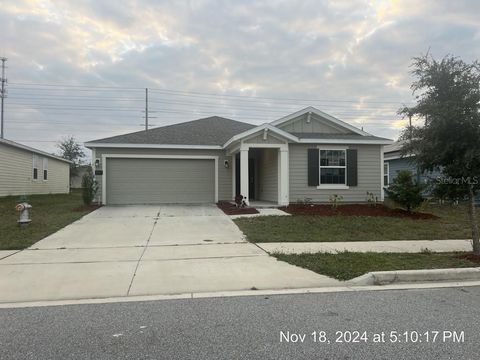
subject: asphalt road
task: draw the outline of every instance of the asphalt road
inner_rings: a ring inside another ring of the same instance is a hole
[[[0,359],[9,359],[370,359],[478,359],[480,347],[480,287],[442,289],[350,292],[316,294],[218,298],[86,305],[78,305],[0,310]],[[316,343],[311,334],[316,331]],[[286,339],[299,341],[288,343]],[[299,340],[305,334],[304,341]]]

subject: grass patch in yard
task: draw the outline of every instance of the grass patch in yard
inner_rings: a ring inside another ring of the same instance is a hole
[[[28,201],[32,206],[30,210],[30,217],[32,221],[26,229],[21,229],[17,223],[19,213],[14,209],[20,196],[13,196],[0,198],[0,250],[15,250],[27,248],[39,240],[55,232],[85,215],[96,208],[83,207],[81,192],[77,190],[69,194],[27,195]]]
[[[327,253],[301,254],[284,254],[276,253],[272,255],[278,259],[294,265],[308,269],[320,274],[335,278],[339,280],[349,280],[367,273],[374,271],[410,270],[427,269],[458,268],[474,267],[478,267],[479,264],[461,257],[460,253],[365,253],[344,252],[335,254]]]
[[[471,239],[471,229],[466,206],[462,205],[457,206],[447,205],[430,205],[421,210],[439,216],[435,219],[417,219],[375,216],[329,216],[311,215],[271,216],[234,219],[236,223],[251,242],[327,242],[350,241],[413,240]]]

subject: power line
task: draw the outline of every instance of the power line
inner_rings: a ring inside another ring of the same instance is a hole
[[[175,90],[171,89],[152,88],[148,88],[155,92],[160,92],[181,95],[196,95],[212,97],[219,97],[253,99],[273,100],[284,101],[316,102],[326,101],[330,102],[353,103],[381,103],[402,104],[402,101],[385,100],[381,101],[359,100],[351,100],[323,99],[301,98],[268,97],[228,94],[223,94],[203,92]],[[11,83],[11,85],[28,86],[38,87],[57,88],[70,91],[71,89],[90,91],[96,91],[95,89],[102,90],[100,89],[109,90],[128,90],[139,91],[143,88],[116,86],[103,86],[81,85],[60,84],[34,83]]]
[[[1,57],[0,60],[2,63],[1,77],[0,79],[1,83],[0,92],[0,103],[1,101],[0,110],[0,138],[4,139],[4,100],[6,97],[6,86],[7,80],[5,76],[5,63],[8,59],[5,57]]]

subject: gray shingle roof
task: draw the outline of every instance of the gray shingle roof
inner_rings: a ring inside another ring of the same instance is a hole
[[[375,136],[371,135],[349,134],[337,134],[315,133],[306,133],[292,132],[293,135],[298,137],[301,139],[330,139],[353,140],[381,140],[390,141],[390,139]]]
[[[118,144],[122,143],[133,144],[157,144],[180,145],[222,145],[233,136],[256,126],[254,125],[216,116],[151,129],[147,131],[142,131],[91,141],[93,143],[99,143]]]
[[[397,141],[393,143],[384,147],[384,153],[399,152],[400,152],[405,142],[406,141]]]

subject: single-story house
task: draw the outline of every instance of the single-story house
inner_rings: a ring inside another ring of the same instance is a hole
[[[93,165],[99,186],[99,200],[104,204],[213,203],[224,200],[230,201],[240,194],[245,196],[247,204],[260,201],[281,205],[307,200],[314,202],[328,202],[332,194],[343,196],[343,202],[366,202],[366,193],[371,192],[380,199],[382,195],[383,177],[383,146],[392,143],[389,139],[374,136],[317,109],[309,107],[272,122],[258,126],[216,116],[87,142],[85,146],[92,150]]]
[[[20,195],[43,194],[68,193],[70,189],[69,183],[70,161],[43,151],[26,146],[7,139],[0,139],[0,196]]]
[[[416,179],[417,181],[425,184],[434,180],[442,174],[440,171],[424,172],[420,172],[416,163],[416,158],[414,154],[402,155],[401,152],[404,141],[397,141],[384,147],[384,185],[387,186],[395,179],[399,171],[410,171]]]

